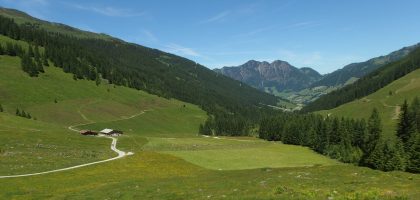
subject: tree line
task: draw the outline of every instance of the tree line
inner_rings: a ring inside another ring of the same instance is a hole
[[[417,48],[404,58],[400,60],[386,65],[372,72],[358,80],[354,83],[332,92],[328,94],[322,96],[318,99],[304,107],[302,110],[304,112],[311,112],[319,110],[326,110],[334,108],[351,101],[355,100],[373,93],[389,84],[390,83],[398,79],[415,70],[420,68],[420,48]]]
[[[383,136],[382,126],[378,111],[374,108],[371,115],[367,121],[363,119],[352,119],[332,117],[326,117],[314,114],[281,114],[276,116],[263,119],[260,124],[259,132],[259,137],[271,141],[281,141],[286,144],[290,144],[306,146],[322,154],[346,163],[351,163],[385,171],[391,171],[396,170],[420,173],[420,101],[416,97],[410,105],[405,101],[402,106],[397,129],[395,135],[391,137],[387,137]]]

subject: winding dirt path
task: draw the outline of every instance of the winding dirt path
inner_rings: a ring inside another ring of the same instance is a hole
[[[399,118],[401,107],[398,105],[395,106],[389,105],[387,103],[386,104],[384,100],[381,100],[381,102],[383,105],[384,106],[389,108],[393,108],[395,109],[394,114],[392,118],[394,120],[399,119]]]
[[[111,148],[114,152],[118,153],[118,156],[108,159],[94,162],[78,165],[70,167],[53,170],[42,172],[26,174],[17,175],[1,176],[0,175],[0,179],[7,178],[27,177],[30,176],[40,175],[58,172],[70,170],[88,166],[111,161],[122,158],[129,155],[131,155],[134,153],[130,152],[126,153],[126,152],[116,149],[117,139],[113,137],[104,136],[102,135],[97,137],[104,137],[112,139]]]
[[[70,170],[88,166],[107,162],[122,158],[126,156],[132,155],[135,153],[131,152],[125,152],[120,150],[116,148],[117,142],[117,138],[103,135],[100,135],[96,137],[103,137],[107,138],[112,139],[110,149],[118,154],[118,156],[109,159],[78,165],[70,167],[53,170],[42,172],[26,174],[16,175],[0,176],[0,179],[7,178],[27,177],[30,176],[40,175],[58,172]],[[145,110],[137,114],[127,117],[123,117],[120,119],[112,120],[107,122],[112,122],[126,120],[131,119],[138,116],[143,114],[147,111],[149,111],[150,110]],[[68,129],[75,132],[79,132],[81,130],[76,129],[75,127],[83,125],[86,125],[95,123],[97,122],[90,122],[88,123],[80,124],[69,126]]]

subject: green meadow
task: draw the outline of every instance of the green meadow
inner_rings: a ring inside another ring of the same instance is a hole
[[[98,87],[93,81],[73,80],[72,76],[53,66],[45,68],[45,73],[33,79],[21,71],[18,57],[0,56],[0,102],[5,110],[0,116],[0,176],[39,172],[57,169],[109,158],[116,156],[115,152],[111,151],[109,139],[81,135],[67,128],[100,130],[104,128],[122,129],[125,133],[118,138],[117,148],[135,154],[117,160],[67,171],[36,176],[0,179],[0,199],[328,199],[417,199],[420,195],[420,176],[402,172],[383,172],[341,163],[318,154],[308,148],[265,141],[254,138],[230,137],[205,137],[197,135],[198,127],[207,117],[206,113],[197,106],[172,99],[165,99],[140,91],[106,83],[105,79]],[[14,116],[16,108],[29,112],[36,120]],[[411,87],[395,87],[395,95],[409,93]],[[401,103],[392,96],[386,99],[386,103],[393,105]]]

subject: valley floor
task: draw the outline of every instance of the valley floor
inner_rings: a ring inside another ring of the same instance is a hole
[[[198,127],[208,116],[197,106],[171,99],[165,99],[139,91],[103,83],[97,87],[93,81],[80,80],[74,81],[72,76],[53,66],[46,68],[46,73],[37,78],[30,78],[20,70],[18,58],[0,56],[0,101],[5,111],[0,113],[0,176],[34,173],[64,168],[107,159],[115,157],[115,152],[109,149],[110,140],[106,138],[83,136],[73,130],[83,129],[100,130],[106,128],[124,130],[124,134],[118,138],[117,149],[135,154],[106,162],[65,171],[33,176],[0,179],[0,199],[326,199],[330,197],[336,199],[382,199],[403,198],[417,199],[420,195],[420,175],[398,172],[384,172],[343,164],[318,154],[307,148],[265,141],[254,138],[204,137],[197,134]],[[15,116],[16,108],[30,112],[37,120]]]

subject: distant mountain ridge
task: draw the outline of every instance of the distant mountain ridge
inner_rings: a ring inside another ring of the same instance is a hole
[[[270,63],[265,61],[260,62],[260,61],[251,60],[239,66],[228,67],[224,67],[220,69],[214,69],[216,72],[232,78],[239,81],[243,82],[253,87],[264,91],[268,88],[274,88],[278,91],[291,90],[295,91],[300,90],[309,86],[313,83],[321,79],[323,76],[313,69],[306,67],[300,69],[295,67],[291,65],[286,61],[276,60]]]
[[[406,47],[390,53],[388,55],[376,57],[368,60],[364,62],[352,63],[345,66],[344,67],[333,72],[325,75],[322,79],[312,84],[311,87],[323,86],[334,87],[340,87],[344,86],[347,82],[355,82],[351,79],[356,80],[361,78],[379,68],[390,63],[400,60],[418,47],[420,47],[420,43],[414,45]]]

